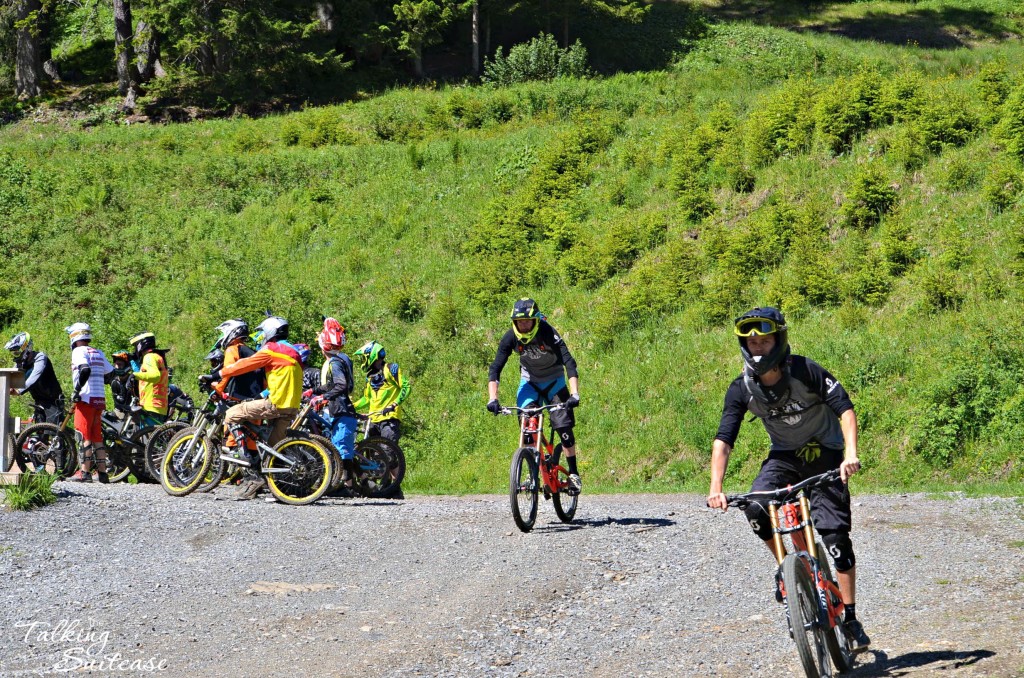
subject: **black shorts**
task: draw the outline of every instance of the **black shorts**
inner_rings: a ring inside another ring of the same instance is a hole
[[[778,489],[839,467],[843,460],[843,451],[824,448],[820,448],[820,456],[811,461],[806,461],[790,451],[774,451],[769,454],[752,486],[751,491],[762,491]],[[815,488],[811,491],[810,498],[814,525],[819,530],[835,531],[849,533],[852,526],[851,504],[848,486],[837,479],[834,483]],[[770,526],[766,512],[759,505],[753,504],[745,510],[753,528],[755,518],[759,520],[759,526]]]

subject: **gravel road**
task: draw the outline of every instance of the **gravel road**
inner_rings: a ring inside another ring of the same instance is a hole
[[[0,512],[0,676],[34,675],[78,668],[78,675],[159,673],[171,676],[794,676],[800,667],[772,589],[773,561],[735,509],[724,515],[703,508],[703,498],[692,495],[583,495],[576,524],[559,524],[549,503],[542,505],[537,528],[529,535],[514,529],[505,496],[414,497],[404,501],[325,500],[310,507],[226,500],[228,494],[171,499],[157,486],[59,484],[59,503],[30,513]],[[854,495],[860,593],[858,614],[875,643],[861,658],[854,676],[1024,676],[1024,505],[1021,500]]]

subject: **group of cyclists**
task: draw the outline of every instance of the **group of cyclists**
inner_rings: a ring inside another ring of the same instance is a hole
[[[828,470],[839,469],[840,480],[812,494],[816,524],[837,571],[851,647],[860,651],[871,643],[856,615],[856,559],[850,534],[852,525],[848,479],[860,470],[857,421],[849,395],[835,377],[812,359],[791,353],[786,321],[779,309],[758,306],[736,319],[733,327],[743,361],[742,373],[729,385],[718,430],[712,446],[708,507],[726,510],[729,502],[722,490],[729,457],[746,413],[762,420],[772,444],[753,486],[754,491],[782,488]],[[378,342],[370,341],[352,355],[366,376],[362,398],[352,402],[355,379],[352,359],[345,353],[346,331],[335,318],[325,318],[316,340],[325,360],[319,373],[309,367],[309,346],[289,343],[289,322],[278,316],[268,316],[251,333],[245,319],[229,319],[217,327],[219,339],[207,357],[212,368],[199,382],[238,401],[226,414],[227,444],[247,469],[238,497],[251,499],[266,485],[245,442],[241,421],[259,419],[276,421],[269,443],[280,439],[304,395],[325,406],[331,422],[331,439],[346,464],[351,464],[358,409],[369,408],[376,433],[397,442],[400,435],[401,407],[409,392],[409,383]],[[502,412],[499,396],[500,376],[511,354],[518,354],[521,371],[515,404],[521,408],[545,404],[563,404],[550,417],[565,454],[569,473],[569,491],[578,495],[582,487],[577,458],[574,409],[580,404],[578,366],[562,336],[549,324],[533,298],[516,300],[510,315],[511,326],[502,337],[489,370],[487,410],[496,415]],[[82,466],[72,479],[87,482],[94,466],[100,483],[106,481],[106,459],[96,422],[104,407],[103,380],[117,370],[91,342],[91,328],[83,322],[67,327],[72,349],[72,377],[76,429],[83,437]],[[62,417],[61,388],[48,357],[33,348],[28,333],[19,333],[6,346],[26,376],[25,385],[14,392],[34,397],[37,417],[48,422]],[[139,384],[139,403],[154,422],[166,415],[168,390],[167,365],[152,333],[146,332],[132,338],[133,356],[123,355]],[[752,530],[772,549],[772,528],[764,507],[754,502],[745,511]]]
[[[283,437],[288,424],[304,399],[327,411],[331,427],[331,438],[347,473],[353,473],[354,444],[360,407],[369,409],[369,435],[384,437],[397,445],[401,434],[402,403],[408,397],[410,385],[397,363],[387,361],[384,346],[371,340],[353,354],[364,376],[362,396],[354,403],[351,398],[356,385],[352,359],[342,351],[346,343],[345,329],[336,319],[325,317],[317,341],[325,360],[321,370],[312,367],[310,346],[289,343],[289,323],[281,316],[268,316],[251,332],[245,319],[229,319],[216,327],[219,337],[206,357],[212,370],[199,378],[200,387],[215,391],[219,397],[235,403],[225,414],[225,452],[232,455],[245,472],[235,498],[253,499],[266,486],[242,421],[268,421],[274,424],[267,442],[272,445]],[[143,332],[129,339],[132,349],[112,354],[112,364],[103,351],[93,346],[92,328],[86,323],[76,323],[66,328],[71,346],[72,405],[75,431],[81,438],[78,469],[67,481],[109,483],[107,454],[100,421],[106,407],[104,386],[109,384],[116,410],[125,413],[136,407],[141,426],[155,427],[167,420],[170,395],[179,390],[171,382],[165,355],[152,332]],[[28,332],[18,332],[5,346],[24,375],[24,386],[10,389],[13,395],[31,395],[34,408],[33,421],[58,424],[65,418],[65,395],[49,355],[36,349]]]

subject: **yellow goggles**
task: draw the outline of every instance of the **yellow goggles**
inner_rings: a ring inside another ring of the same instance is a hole
[[[761,336],[773,334],[779,331],[780,327],[774,320],[766,318],[749,317],[747,318],[742,318],[735,323],[734,332],[739,337]]]

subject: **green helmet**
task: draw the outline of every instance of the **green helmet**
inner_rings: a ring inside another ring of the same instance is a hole
[[[522,298],[515,303],[510,316],[512,323],[513,332],[519,341],[524,344],[528,344],[537,334],[539,327],[539,321],[543,318],[535,301],[529,298]],[[532,327],[530,330],[524,333],[520,331],[516,324],[516,320],[533,320]]]
[[[369,373],[371,366],[379,359],[383,359],[387,356],[384,347],[377,342],[370,340],[354,354],[355,362],[357,362],[365,373]]]

